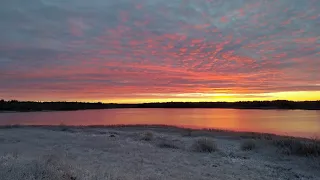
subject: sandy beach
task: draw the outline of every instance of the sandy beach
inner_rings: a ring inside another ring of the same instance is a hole
[[[202,180],[223,179],[240,180],[255,179],[259,180],[282,179],[320,179],[319,141],[276,136],[268,134],[228,132],[222,131],[188,130],[174,127],[152,126],[104,127],[80,127],[54,126],[33,127],[8,126],[0,128],[0,180],[24,180],[43,179],[54,180],[58,179],[69,180],[130,180]]]

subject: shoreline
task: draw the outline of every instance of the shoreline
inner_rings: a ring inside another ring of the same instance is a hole
[[[223,129],[211,128],[193,128],[182,126],[178,126],[158,124],[133,124],[111,125],[66,125],[62,124],[58,125],[30,125],[12,124],[7,125],[0,125],[0,130],[3,129],[27,128],[36,128],[34,129],[40,128],[52,130],[63,129],[67,130],[68,129],[121,129],[137,129],[135,130],[151,129],[155,131],[166,131],[168,130],[180,132],[182,131],[191,132],[195,132],[209,134],[214,134],[225,135],[243,138],[247,138],[267,140],[275,139],[288,138],[305,141],[316,140],[320,141],[320,137],[308,137],[296,136],[284,135],[272,133],[257,132],[251,131],[239,131]]]

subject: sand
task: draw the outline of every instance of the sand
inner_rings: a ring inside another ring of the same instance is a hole
[[[0,180],[7,180],[55,179],[78,180],[163,180],[208,180],[217,179],[244,180],[255,179],[259,180],[282,179],[309,179],[320,180],[320,158],[294,155],[287,155],[267,140],[253,140],[256,146],[245,150],[240,147],[244,141],[248,141],[248,137],[242,136],[238,133],[226,132],[189,131],[172,127],[135,126],[131,127],[22,127],[0,128]],[[197,152],[194,144],[197,140],[205,138],[215,143],[216,147],[212,152]]]

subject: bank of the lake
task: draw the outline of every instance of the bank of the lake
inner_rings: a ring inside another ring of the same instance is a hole
[[[222,179],[267,179],[320,179],[320,157],[320,145],[319,141],[257,133],[247,133],[213,130],[194,130],[165,126],[115,126],[111,127],[105,126],[78,127],[64,126],[20,126],[4,126],[0,128],[0,177],[4,180],[46,179],[84,180],[98,179],[117,180],[163,179],[170,180],[190,180],[199,179],[203,180]]]

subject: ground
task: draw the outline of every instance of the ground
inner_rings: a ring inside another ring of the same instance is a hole
[[[320,158],[312,156],[302,156],[285,153],[269,141],[246,134],[218,131],[196,131],[181,129],[173,127],[140,126],[124,127],[67,127],[63,126],[53,127],[8,127],[0,128],[0,180],[22,180],[44,179],[53,180],[57,179],[70,180],[167,180],[204,180],[221,179],[240,180],[255,179],[259,180],[282,179],[320,179]]]

